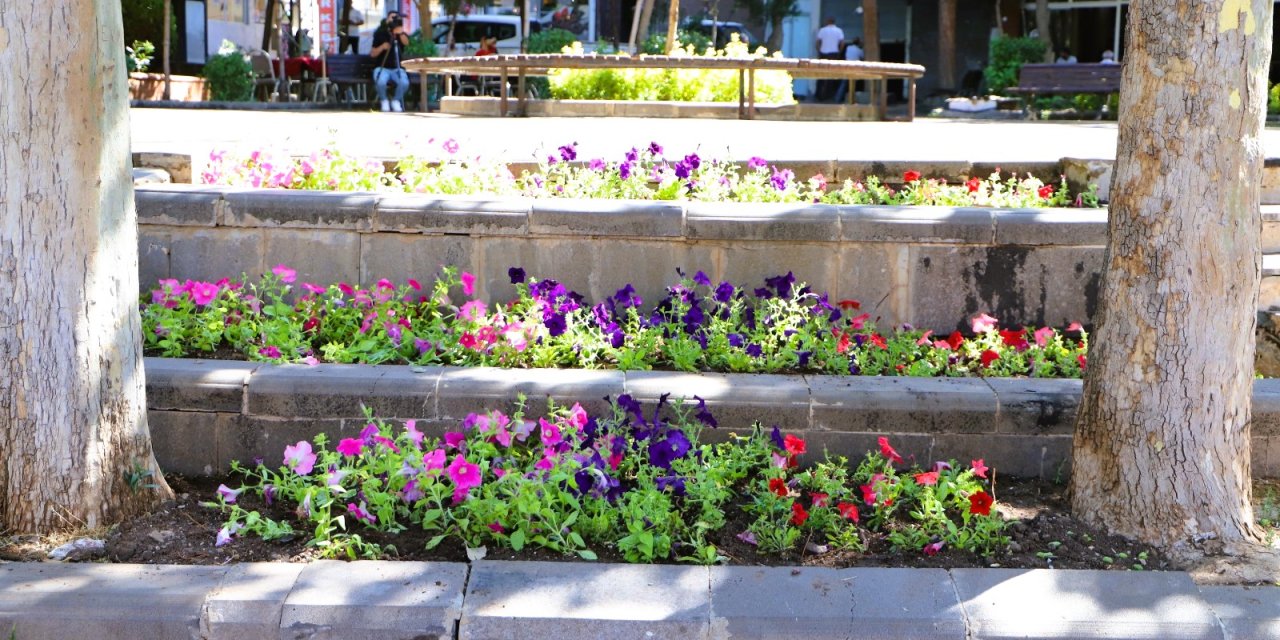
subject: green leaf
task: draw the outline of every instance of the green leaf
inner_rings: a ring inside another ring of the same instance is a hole
[[[512,549],[518,552],[522,550],[525,542],[525,534],[523,529],[519,529],[511,534],[510,541]]]
[[[429,540],[426,545],[425,549],[429,550],[433,549],[443,542],[446,536],[444,535],[437,535]]]
[[[590,550],[585,549],[577,550],[577,555],[582,558],[586,560],[596,561],[598,557],[596,553]]]

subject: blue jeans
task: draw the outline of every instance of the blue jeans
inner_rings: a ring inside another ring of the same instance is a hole
[[[389,69],[381,67],[375,67],[373,76],[376,94],[380,101],[388,99],[386,89],[388,81],[395,82],[394,100],[403,103],[403,99],[409,87],[409,79],[406,71],[402,69]]]

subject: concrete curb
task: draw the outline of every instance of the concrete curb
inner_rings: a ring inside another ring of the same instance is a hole
[[[222,567],[33,563],[0,563],[0,631],[13,630],[16,640],[175,638],[233,639],[340,638],[417,639],[544,638],[867,638],[904,639],[1055,638],[1248,639],[1275,638],[1280,630],[1280,588],[1196,587],[1186,573],[991,569],[927,569],[637,565],[581,563],[481,561],[470,565],[457,563],[321,561],[307,565],[256,563]]]
[[[1053,478],[1068,471],[1072,429],[1082,389],[1080,380],[735,374],[561,369],[502,369],[482,367],[425,367],[325,364],[314,367],[184,359],[147,358],[145,362],[152,439],[162,469],[189,475],[208,475],[225,471],[232,460],[277,459],[286,444],[324,432],[332,438],[353,436],[365,426],[364,406],[383,419],[418,420],[420,429],[435,437],[452,428],[469,413],[489,409],[509,410],[522,392],[527,398],[527,416],[542,416],[549,398],[559,403],[581,402],[589,411],[605,410],[605,398],[627,393],[652,408],[663,393],[673,392],[672,399],[702,397],[721,425],[703,434],[711,441],[727,439],[730,432],[749,432],[755,421],[805,435],[813,452],[860,458],[882,434],[892,437],[901,451],[923,463],[936,458],[982,458],[1005,475]],[[1280,475],[1280,378],[1254,382],[1253,463],[1257,476]]]

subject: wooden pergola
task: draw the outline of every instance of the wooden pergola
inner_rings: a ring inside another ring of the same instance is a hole
[[[418,74],[422,95],[426,95],[427,76],[433,74],[444,75],[446,95],[451,95],[451,76],[455,74],[495,75],[500,77],[500,115],[508,114],[508,79],[515,76],[522,88],[526,76],[548,75],[552,69],[705,69],[737,71],[739,75],[739,118],[752,120],[755,115],[755,72],[760,71],[784,71],[795,77],[831,79],[867,80],[871,89],[871,101],[880,120],[887,119],[887,81],[897,79],[905,80],[908,86],[908,120],[913,119],[915,111],[915,81],[925,73],[924,66],[913,64],[812,59],[646,55],[630,56],[593,54],[516,54],[463,57],[423,58],[404,61],[404,68]],[[517,113],[525,114],[525,92],[517,91]],[[848,97],[851,103],[855,92],[851,90]]]

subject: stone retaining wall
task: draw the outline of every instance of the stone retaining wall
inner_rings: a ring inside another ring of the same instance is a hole
[[[455,428],[468,413],[488,409],[511,410],[520,392],[528,397],[529,417],[543,414],[548,397],[562,403],[579,402],[596,412],[608,406],[602,398],[628,393],[650,408],[663,393],[703,397],[722,426],[704,433],[709,440],[726,440],[730,432],[747,433],[755,421],[804,435],[816,457],[826,451],[856,459],[875,448],[877,436],[889,435],[899,451],[923,463],[937,458],[982,459],[1005,474],[1061,480],[1069,473],[1071,434],[1082,386],[1079,380],[1027,379],[851,377],[545,369],[538,370],[354,365],[273,365],[241,362],[148,358],[145,364],[150,425],[157,458],[164,471],[203,476],[228,470],[231,460],[249,461],[260,456],[275,465],[287,445],[323,432],[331,439],[356,436],[366,423],[363,406],[385,419],[417,419],[419,428],[434,437]],[[1254,389],[1253,463],[1256,476],[1280,476],[1280,380],[1257,380]]]

